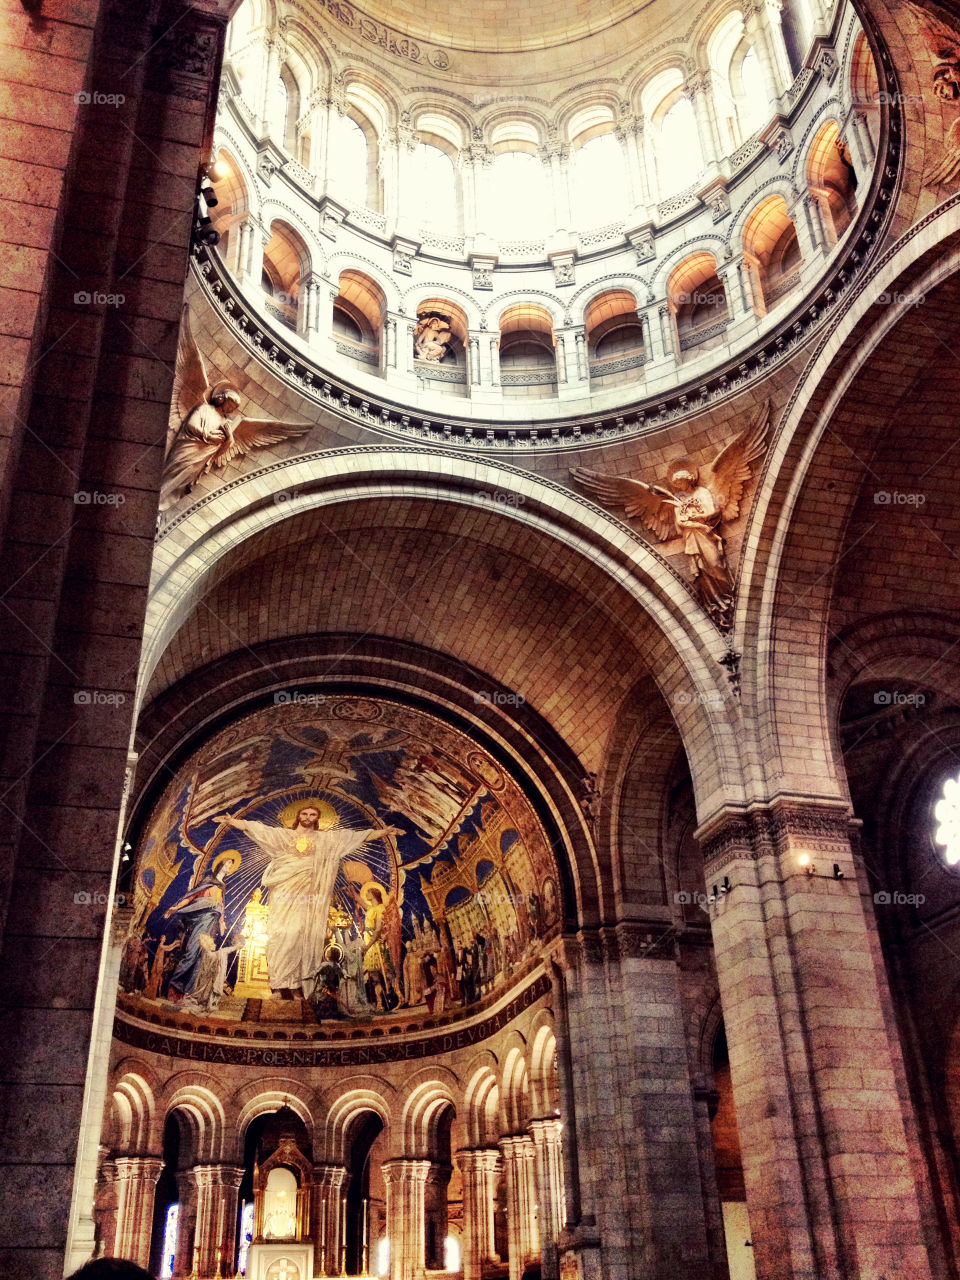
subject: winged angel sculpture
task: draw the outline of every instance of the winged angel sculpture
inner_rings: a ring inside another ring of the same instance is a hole
[[[960,106],[960,33],[953,27],[937,18],[929,11],[914,3],[908,3],[905,7],[913,13],[917,19],[921,38],[933,65],[932,79],[934,95],[945,101]],[[924,175],[925,184],[933,186],[955,182],[960,175],[960,118],[950,126],[944,141],[944,157]]]
[[[745,483],[753,476],[753,464],[766,450],[770,416],[769,402],[760,411],[752,423],[729,442],[709,466],[700,468],[687,457],[672,462],[665,479],[669,488],[633,479],[605,475],[586,468],[571,469],[571,476],[583,489],[605,505],[624,508],[627,516],[636,519],[661,542],[682,538],[684,552],[689,559],[702,603],[713,620],[724,630],[731,626],[734,588],[720,527],[738,516]]]
[[[302,437],[310,430],[310,424],[300,424],[268,419],[246,418],[240,414],[241,396],[228,382],[210,385],[203,358],[191,331],[189,308],[185,304],[182,315],[159,509],[164,512],[189,492],[200,477],[213,469],[221,469],[234,458],[244,456],[253,450]]]

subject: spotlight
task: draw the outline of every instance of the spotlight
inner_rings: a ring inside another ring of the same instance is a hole
[[[810,877],[816,874],[816,869],[809,853],[804,852],[799,855],[797,860],[799,866],[803,868]]]
[[[845,874],[838,864],[834,862],[833,867],[833,876],[835,880],[842,880],[845,878]]]
[[[731,885],[728,876],[725,876],[720,886],[720,894],[728,894],[731,890]]]
[[[208,207],[216,207],[219,203],[218,198],[212,186],[208,186],[201,189],[201,195]]]
[[[229,165],[221,159],[217,159],[210,168],[210,173],[215,181],[221,180],[229,175],[230,171]]]

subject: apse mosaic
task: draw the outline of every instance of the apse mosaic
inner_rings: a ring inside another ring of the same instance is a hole
[[[469,1009],[512,981],[560,924],[557,871],[547,838],[521,788],[490,755],[460,732],[424,712],[383,699],[306,695],[255,713],[217,734],[182,767],[154,810],[139,844],[133,876],[133,918],[124,948],[120,982],[128,1002],[227,1019],[315,1016],[319,1020],[367,1020],[410,1012],[440,1014]]]

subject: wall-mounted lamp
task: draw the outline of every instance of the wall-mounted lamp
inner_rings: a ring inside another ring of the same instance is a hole
[[[842,880],[845,878],[845,874],[838,864],[834,862],[833,867],[833,878],[836,880]]]
[[[814,876],[816,873],[816,868],[812,861],[811,857],[809,853],[804,852],[799,855],[797,860],[799,866],[805,870],[808,876]]]

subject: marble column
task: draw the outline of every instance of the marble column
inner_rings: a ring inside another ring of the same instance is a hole
[[[197,1189],[197,1209],[194,1241],[201,1275],[211,1276],[215,1273],[219,1256],[223,1274],[232,1274],[235,1269],[235,1248],[238,1212],[238,1193],[244,1171],[242,1167],[224,1164],[195,1165],[193,1172]]]
[[[314,1243],[314,1265],[317,1276],[339,1275],[342,1245],[342,1203],[347,1180],[347,1170],[342,1166],[322,1165],[315,1168],[311,1188],[311,1232]]]
[[[496,1258],[494,1224],[496,1181],[501,1158],[499,1151],[491,1148],[464,1149],[457,1153],[457,1162],[460,1169],[463,1192],[463,1251],[462,1256],[463,1280],[480,1280],[484,1263]]]
[[[135,1262],[144,1267],[149,1266],[156,1185],[164,1166],[163,1159],[153,1156],[117,1156],[114,1161],[117,1190],[117,1227],[113,1255]]]
[[[561,1121],[554,1117],[532,1119],[526,1126],[534,1147],[538,1212],[537,1219],[539,1230],[543,1280],[556,1280],[559,1275],[557,1244],[562,1225],[563,1184],[562,1161]]]
[[[390,1280],[419,1280],[425,1267],[425,1187],[432,1163],[428,1160],[400,1158],[386,1162],[382,1167],[386,1190],[386,1229],[390,1244]]]
[[[767,1280],[797,1280],[830,1275],[928,1280],[933,1273],[924,1238],[921,1202],[911,1164],[914,1157],[897,1090],[894,1055],[883,1013],[887,976],[875,962],[850,843],[850,817],[841,802],[792,799],[744,810],[731,806],[713,816],[696,834],[703,851],[707,884],[729,878],[730,889],[711,910],[712,935],[728,1045],[754,1255],[758,1275]]]
[[[499,1146],[503,1161],[507,1199],[507,1211],[509,1254],[508,1258],[510,1280],[521,1280],[526,1262],[537,1253],[538,1232],[535,1219],[534,1176],[533,1164],[535,1156],[532,1140],[525,1135],[511,1135],[501,1139]]]

